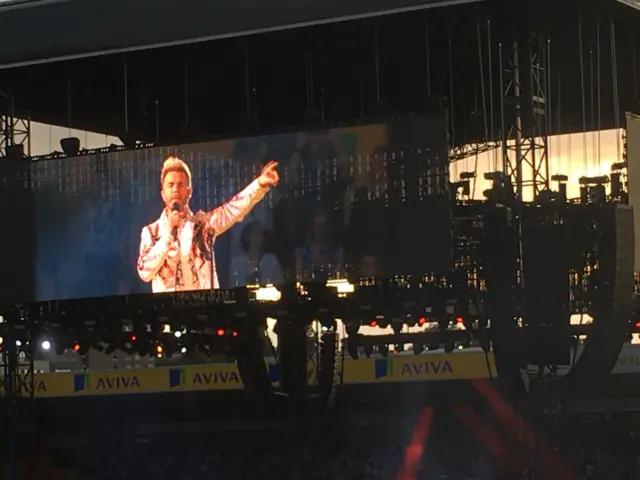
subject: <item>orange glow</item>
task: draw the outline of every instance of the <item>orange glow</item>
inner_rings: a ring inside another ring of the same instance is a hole
[[[460,324],[464,322],[464,321],[463,317],[457,317],[456,319],[456,323]]]
[[[80,349],[80,345],[77,343],[75,343],[72,348],[73,348],[74,351],[78,352]]]
[[[418,321],[419,325],[425,325],[423,324],[427,323],[427,319],[425,317],[421,317]]]
[[[219,336],[223,336],[225,333],[226,332],[222,329],[218,329],[220,330],[217,330],[217,335]]]
[[[238,336],[238,332],[234,331],[233,330],[232,335],[233,337],[237,337]]]
[[[163,347],[161,345],[157,345],[156,350],[158,354],[159,352],[159,354],[163,352]]]
[[[370,322],[370,326],[372,327],[376,327],[378,325],[377,322],[378,321],[373,320]]]

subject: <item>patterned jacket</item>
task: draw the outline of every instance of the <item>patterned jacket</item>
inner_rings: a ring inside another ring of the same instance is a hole
[[[215,266],[215,257],[212,249],[215,238],[228,230],[235,224],[242,221],[255,205],[260,202],[268,191],[268,188],[262,188],[256,180],[227,202],[210,212],[198,212],[194,214],[189,210],[179,229],[175,240],[171,232],[166,212],[155,222],[142,228],[139,258],[137,264],[137,270],[140,277],[144,282],[152,282],[153,293],[220,288]]]

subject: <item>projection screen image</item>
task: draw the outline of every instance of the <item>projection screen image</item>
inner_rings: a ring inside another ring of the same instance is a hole
[[[37,162],[32,167],[37,223],[36,300],[80,298],[140,293],[184,291],[312,281],[322,282],[338,278],[386,278],[401,274],[447,273],[452,267],[446,124],[444,116],[436,116],[378,124],[167,147],[140,149]]]

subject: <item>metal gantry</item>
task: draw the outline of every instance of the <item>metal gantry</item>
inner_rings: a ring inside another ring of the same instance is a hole
[[[539,36],[533,35],[525,42],[514,40],[508,49],[500,43],[500,81],[503,93],[502,102],[503,170],[512,180],[519,198],[532,201],[542,191],[548,189],[550,181],[549,171],[548,140],[550,122],[548,93],[550,84],[550,42]]]
[[[30,133],[31,127],[31,121],[28,119],[17,118],[9,114],[5,115],[0,115],[0,157],[5,157],[10,156],[11,147],[18,145],[23,146],[22,154],[30,157],[31,149]]]

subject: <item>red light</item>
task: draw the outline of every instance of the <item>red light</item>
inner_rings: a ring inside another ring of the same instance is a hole
[[[220,336],[224,336],[225,332],[223,329],[219,329],[218,331],[217,329],[217,335]]]
[[[464,321],[463,317],[457,317],[456,319],[456,323],[460,324],[464,322]]]
[[[638,328],[640,328],[640,321],[636,323],[635,326]]]
[[[379,324],[376,323],[378,322],[374,320],[370,322],[370,325],[371,327],[375,327]]]
[[[136,336],[134,335],[131,336],[131,341],[134,342],[136,341]]]
[[[238,336],[238,332],[234,331],[233,330],[232,335],[233,337],[237,337]]]
[[[73,348],[74,351],[77,352],[80,350],[80,345],[77,343],[75,343],[72,348]]]
[[[424,317],[421,317],[418,321],[419,325],[424,325],[427,321],[428,320]]]

